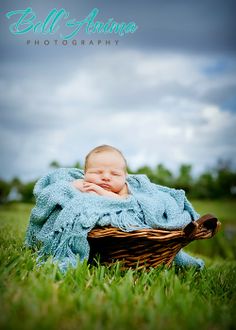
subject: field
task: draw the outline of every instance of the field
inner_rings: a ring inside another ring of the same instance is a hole
[[[197,272],[193,269],[183,270],[162,268],[154,269],[148,272],[135,270],[122,271],[119,264],[109,267],[88,265],[84,263],[62,275],[55,266],[48,262],[40,268],[36,264],[36,254],[22,246],[31,206],[26,204],[10,204],[0,207],[0,242],[1,246],[0,261],[0,304],[1,308],[0,319],[0,329],[48,329],[52,330],[95,329],[128,330],[139,329],[143,330],[156,329],[205,329],[210,330],[235,329],[236,291],[236,254],[235,249],[236,204],[232,201],[211,202],[193,201],[194,205],[199,213],[211,212],[216,214],[222,223],[222,230],[213,239],[194,242],[184,250],[202,258],[206,263],[206,268],[201,272]]]

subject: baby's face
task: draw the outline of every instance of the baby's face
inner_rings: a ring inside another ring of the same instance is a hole
[[[85,181],[90,182],[102,187],[106,190],[116,193],[120,192],[124,186],[126,181],[126,176],[125,163],[123,159],[120,154],[114,151],[103,151],[103,152],[91,154],[88,160],[87,164],[87,168],[85,174]]]

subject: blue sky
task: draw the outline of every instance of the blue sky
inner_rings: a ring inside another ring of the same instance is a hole
[[[25,180],[34,179],[49,170],[48,165],[53,160],[57,160],[64,165],[70,165],[78,160],[82,162],[85,156],[91,148],[104,143],[114,145],[123,151],[131,167],[135,168],[145,164],[153,166],[161,162],[174,171],[183,163],[191,163],[197,173],[214,165],[218,159],[229,159],[236,165],[235,127],[236,123],[236,65],[235,20],[233,16],[236,8],[236,1],[175,1],[100,1],[96,0],[86,1],[42,1],[19,0],[1,2],[0,80],[0,150],[1,156],[0,177],[9,179],[16,175]],[[86,46],[61,45],[58,35],[52,36],[36,35],[32,33],[21,36],[14,36],[9,31],[9,24],[13,23],[15,19],[7,20],[5,15],[8,11],[30,7],[36,12],[39,19],[43,19],[52,8],[64,8],[70,12],[71,18],[82,19],[95,7],[99,8],[99,20],[105,20],[112,17],[119,22],[135,21],[139,27],[137,31],[124,37],[101,35],[88,36],[83,31],[75,38],[79,44],[84,39]],[[50,45],[44,47],[43,43],[46,39],[50,41]],[[59,40],[58,45],[52,44],[55,37]],[[40,46],[34,46],[35,40],[40,40]],[[119,41],[118,47],[114,45],[114,39]],[[103,40],[100,46],[96,44],[99,39]],[[104,45],[109,38],[111,45]],[[93,47],[87,44],[93,39]]]

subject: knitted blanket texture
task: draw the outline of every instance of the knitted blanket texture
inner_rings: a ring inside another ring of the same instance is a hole
[[[127,175],[127,182],[129,194],[126,198],[120,199],[79,192],[79,190],[72,186],[71,181],[84,178],[84,171],[73,168],[62,168],[53,171],[39,179],[34,188],[34,195],[36,199],[36,204],[31,213],[26,235],[25,244],[30,247],[38,249],[38,263],[43,262],[43,257],[51,255],[54,262],[57,262],[62,272],[66,271],[69,265],[76,268],[78,262],[88,258],[90,249],[87,238],[88,232],[96,226],[105,226],[110,225],[119,228],[124,231],[130,231],[147,228],[179,229],[185,227],[189,222],[199,218],[199,214],[196,213],[191,204],[187,199],[183,190],[178,190],[154,184],[144,175]],[[181,250],[175,257],[174,262],[179,265],[188,265],[202,268],[204,264],[202,260],[191,257]]]

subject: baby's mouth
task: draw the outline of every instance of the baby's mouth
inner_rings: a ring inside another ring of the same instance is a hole
[[[100,184],[100,187],[104,188],[102,189],[110,190],[111,189],[110,185],[104,184]]]

